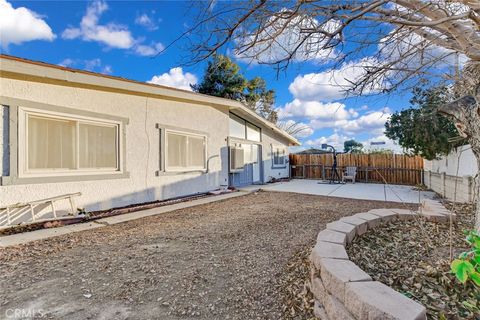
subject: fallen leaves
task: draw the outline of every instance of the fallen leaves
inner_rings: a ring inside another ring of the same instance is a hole
[[[398,291],[426,306],[429,319],[477,319],[480,308],[480,290],[471,284],[463,285],[457,281],[450,271],[450,232],[448,224],[439,224],[418,219],[411,221],[399,221],[381,226],[356,239],[347,249],[350,258],[375,280],[383,282]],[[463,231],[473,228],[473,207],[469,205],[461,205],[457,204],[454,209],[459,221],[452,227],[452,249],[454,258],[465,249],[465,236]],[[447,208],[453,209],[452,203],[446,203]]]

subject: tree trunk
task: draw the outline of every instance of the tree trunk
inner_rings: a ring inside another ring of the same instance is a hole
[[[477,198],[476,200],[475,219],[475,229],[480,233],[480,198],[478,195],[478,177],[480,177],[480,104],[476,101],[480,101],[480,96],[466,95],[463,97],[441,107],[438,110],[453,120],[457,129],[459,134],[467,139],[471,146],[473,153],[477,159],[477,177],[474,185],[475,187],[474,193]]]
[[[473,153],[476,157],[478,166],[474,192],[477,198],[475,225],[475,229],[480,232],[480,197],[479,193],[480,177],[480,63],[474,62],[465,66],[462,77],[455,85],[455,89],[460,98],[439,108],[439,112],[446,115],[453,120],[458,131],[461,136],[467,138],[472,148]]]

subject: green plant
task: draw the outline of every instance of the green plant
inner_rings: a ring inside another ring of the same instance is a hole
[[[212,60],[209,61],[202,80],[199,84],[191,85],[193,91],[209,95],[227,98],[237,100],[242,102],[248,107],[269,121],[276,123],[278,119],[277,111],[275,109],[275,91],[268,89],[266,81],[259,76],[249,80],[241,73],[240,67],[230,57],[223,55],[214,55]]]
[[[466,283],[470,279],[475,285],[480,286],[480,233],[477,231],[468,231],[466,239],[467,243],[472,247],[471,250],[461,253],[458,258],[451,262],[451,270],[455,275],[458,280],[462,283]]]
[[[438,113],[438,108],[451,100],[448,88],[441,86],[430,88],[417,87],[412,90],[413,97],[410,101],[411,106],[401,111],[393,113],[385,125],[385,134],[388,138],[398,141],[399,145],[410,154],[419,155],[428,160],[432,160],[437,158],[442,155],[446,155],[455,147],[464,144],[464,140],[459,137],[457,130],[453,122],[449,119]]]

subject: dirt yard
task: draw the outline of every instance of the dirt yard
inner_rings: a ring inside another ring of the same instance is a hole
[[[329,222],[344,216],[377,208],[402,206],[397,203],[389,203],[286,193],[260,192],[254,194],[141,219],[125,223],[39,241],[25,245],[0,250],[0,319],[14,315],[15,311],[29,313],[39,319],[276,319],[291,318],[293,293],[284,287],[294,284],[301,289],[307,271],[295,272],[291,262],[298,260],[299,253],[305,255],[320,230]],[[301,320],[309,315],[296,312]]]

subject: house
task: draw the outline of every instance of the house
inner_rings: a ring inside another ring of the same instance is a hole
[[[298,141],[237,101],[204,95],[188,91],[32,61],[0,54],[0,153],[1,184],[0,189],[0,206],[46,198],[81,191],[78,206],[90,210],[98,210],[201,193],[229,186],[241,186],[289,176],[288,161],[288,146],[299,145]]]

